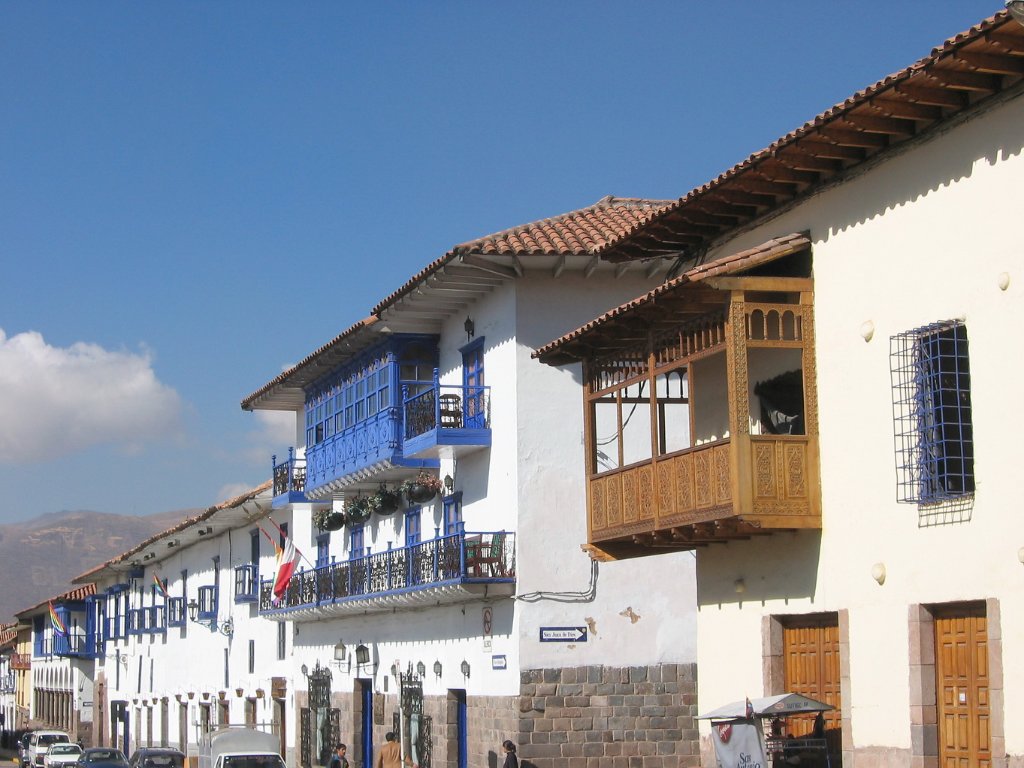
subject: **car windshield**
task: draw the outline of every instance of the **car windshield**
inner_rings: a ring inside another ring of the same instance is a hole
[[[118,750],[93,750],[86,754],[87,761],[92,762],[106,762],[110,761],[127,762]]]
[[[182,768],[183,764],[183,756],[171,753],[159,753],[155,754],[145,754],[138,762],[145,768]]]
[[[77,744],[58,743],[51,746],[48,752],[49,755],[72,754],[79,754],[82,750]]]
[[[69,736],[62,734],[40,734],[36,742],[41,745],[47,745],[62,742],[69,742]]]
[[[283,761],[278,755],[270,754],[265,755],[243,755],[225,756],[223,763],[223,768],[285,768]]]

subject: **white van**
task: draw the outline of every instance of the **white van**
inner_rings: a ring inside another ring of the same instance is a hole
[[[31,732],[27,753],[27,765],[42,768],[44,757],[51,744],[70,742],[70,737],[68,733],[56,730],[39,730]]]

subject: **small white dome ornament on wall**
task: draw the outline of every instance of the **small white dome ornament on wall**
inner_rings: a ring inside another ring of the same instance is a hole
[[[1007,272],[1003,272],[998,275],[997,282],[999,289],[1005,292],[1008,288],[1010,283],[1010,277]]]
[[[875,329],[874,323],[869,320],[861,324],[860,329],[860,334],[865,342],[870,342],[873,337]]]
[[[883,562],[879,562],[872,565],[871,574],[872,578],[880,585],[884,584],[886,577],[886,568]]]

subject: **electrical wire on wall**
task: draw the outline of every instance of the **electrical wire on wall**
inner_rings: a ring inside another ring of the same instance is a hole
[[[537,591],[511,596],[515,600],[533,603],[546,600],[555,602],[576,603],[592,602],[596,598],[599,562],[592,559],[591,564],[590,583],[586,590],[580,591]]]

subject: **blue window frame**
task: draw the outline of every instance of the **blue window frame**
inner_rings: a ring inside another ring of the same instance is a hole
[[[364,526],[360,524],[350,526],[350,559],[356,559],[364,556]]]
[[[407,547],[419,544],[421,539],[421,508],[417,507],[409,510],[405,513],[405,544]]]
[[[184,627],[186,622],[185,602],[183,597],[168,597],[166,609],[167,615],[166,623],[168,627]]]
[[[484,428],[486,424],[486,412],[484,366],[484,337],[479,337],[460,349],[463,361],[464,412],[462,422],[468,428]]]
[[[959,321],[936,323],[893,336],[890,340],[898,501],[922,504],[936,503],[973,494],[975,487],[973,457],[973,435],[968,340],[965,324]]]
[[[312,447],[360,422],[371,418],[392,404],[392,369],[389,355],[382,353],[356,370],[342,374],[335,380],[308,395],[306,403],[306,447]]]
[[[215,619],[217,614],[217,591],[215,586],[211,585],[199,587],[198,594],[198,612],[197,619],[202,621]]]
[[[442,501],[443,507],[444,532],[445,536],[449,536],[457,534],[462,530],[462,492],[457,493],[444,497]]]
[[[319,568],[329,564],[329,553],[330,533],[325,533],[317,536],[316,541],[317,550],[316,563],[316,567]]]

